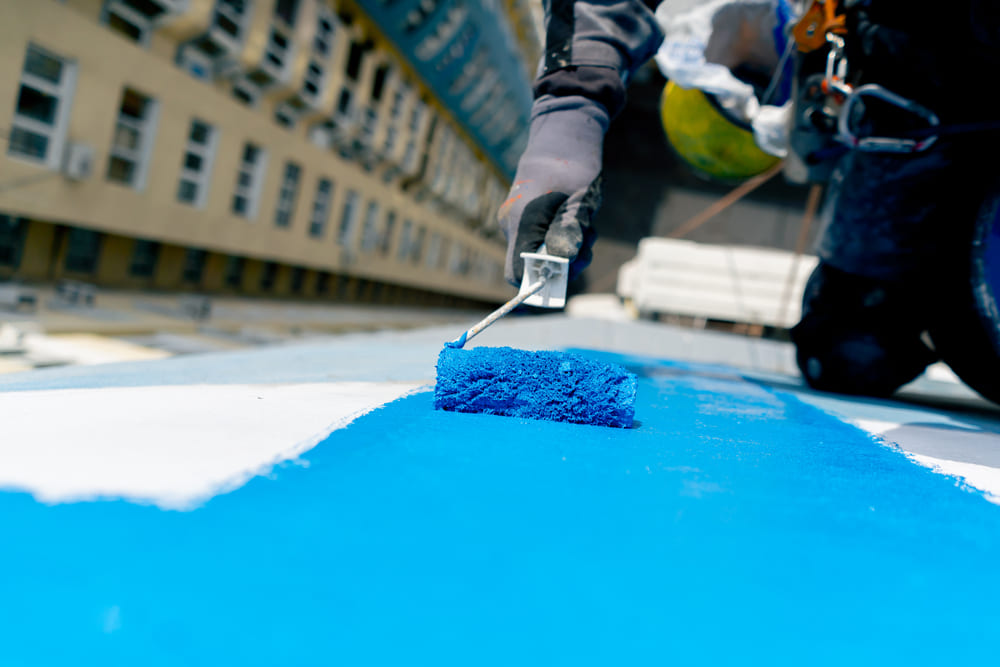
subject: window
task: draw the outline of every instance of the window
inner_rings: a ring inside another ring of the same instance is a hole
[[[290,26],[294,26],[299,6],[299,0],[277,0],[274,11],[275,16],[282,20]]]
[[[409,260],[415,263],[419,262],[423,251],[424,240],[426,235],[426,229],[422,227],[418,230],[410,249]]]
[[[363,114],[362,121],[362,129],[360,139],[364,146],[370,146],[378,125],[378,118],[376,110],[372,107],[366,107]]]
[[[207,198],[211,170],[214,159],[217,136],[217,131],[210,125],[195,118],[191,123],[185,153],[182,161],[181,174],[177,195],[178,201],[197,207],[203,207]]]
[[[275,226],[280,227],[289,227],[293,217],[299,184],[301,169],[297,164],[287,161],[285,168],[275,215]]]
[[[218,0],[216,4],[214,18],[212,27],[218,29],[235,40],[240,40],[247,12],[247,0]]]
[[[466,61],[457,77],[453,80],[449,89],[449,93],[453,95],[458,95],[468,88],[481,74],[489,59],[490,55],[487,47],[481,46],[476,52],[474,56]]]
[[[424,61],[429,61],[440,55],[434,68],[439,72],[444,71],[458,59],[466,59],[468,47],[478,35],[478,30],[471,24],[466,21],[469,11],[462,0],[455,0],[441,19],[435,22],[426,36],[421,39],[414,51],[417,58]],[[447,45],[447,50],[443,51]]]
[[[358,80],[364,55],[366,49],[365,45],[356,41],[352,41],[349,52],[345,70],[347,77],[354,82]]]
[[[15,218],[8,215],[0,214],[0,266],[15,268],[19,266],[28,224],[21,218]]]
[[[138,22],[130,19],[130,17],[127,13],[119,11],[120,12],[107,12],[104,16],[102,22],[109,26],[113,30],[124,36],[131,41],[144,45],[148,43],[149,32],[148,25],[144,22]]]
[[[241,288],[244,266],[245,262],[243,257],[234,256],[230,256],[227,261],[224,276],[224,281],[226,286],[236,289]]]
[[[329,293],[330,283],[330,274],[324,271],[317,274],[316,285],[316,293],[322,295]]]
[[[333,183],[327,179],[320,179],[317,185],[317,189],[311,216],[310,220],[309,235],[315,238],[322,238],[329,218],[333,188]]]
[[[148,44],[150,35],[155,21],[169,11],[171,3],[162,3],[155,0],[106,0],[101,15],[101,22],[125,37],[144,46]]]
[[[428,245],[428,250],[425,256],[425,263],[427,268],[432,269],[436,268],[440,260],[442,248],[442,235],[436,232],[431,235]]]
[[[416,32],[430,17],[435,11],[439,5],[438,0],[423,0],[414,6],[407,14],[402,25],[405,33],[410,34]]]
[[[372,99],[376,102],[380,101],[384,90],[390,67],[386,64],[382,64],[377,68],[373,79],[372,94]]]
[[[294,110],[288,102],[285,102],[278,106],[275,112],[275,122],[281,126],[290,129],[294,127],[297,119],[297,115]]]
[[[451,240],[443,236],[441,243],[441,247],[439,255],[438,262],[431,268],[442,269],[446,268],[446,265],[448,260],[451,244]]]
[[[135,277],[153,277],[160,249],[160,244],[154,241],[138,240],[134,244],[132,257],[129,270],[130,274]]]
[[[289,49],[289,41],[287,37],[272,26],[270,33],[265,56],[265,62],[273,66],[279,75],[284,71]]]
[[[423,119],[425,109],[425,105],[421,102],[417,101],[412,108],[409,121],[409,130],[414,133],[417,132]]]
[[[378,204],[374,201],[370,201],[368,205],[363,228],[361,249],[365,252],[372,252],[376,247],[378,239],[377,231]]]
[[[185,254],[182,272],[182,282],[197,284],[201,282],[202,277],[207,257],[207,252],[199,249],[189,248]]]
[[[486,97],[494,87],[499,76],[497,70],[493,67],[487,67],[476,85],[470,88],[469,92],[465,94],[463,100],[460,104],[461,110],[470,113],[479,108]]]
[[[344,116],[348,116],[352,115],[352,95],[350,89],[346,88],[343,88],[338,99],[337,109],[338,113]]]
[[[65,260],[65,269],[69,272],[91,274],[95,271],[99,256],[101,240],[100,233],[85,229],[71,228],[69,232]]]
[[[379,243],[379,251],[382,256],[388,256],[391,247],[392,239],[396,222],[396,213],[393,211],[388,211]]]
[[[411,92],[407,84],[400,84],[398,88],[393,93],[393,100],[390,107],[390,117],[394,120],[399,118],[403,109],[404,102]]]
[[[75,82],[75,67],[64,60],[33,45],[29,45],[26,52],[15,110],[9,135],[8,154],[37,161],[51,168],[59,168],[69,118],[71,101]]]
[[[390,154],[395,146],[397,137],[397,129],[393,126],[389,126],[387,129],[383,146],[383,153]]]
[[[266,152],[261,148],[251,143],[245,143],[240,165],[237,175],[236,185],[231,208],[234,214],[251,220],[256,218],[260,196],[263,186],[266,169]]]
[[[401,232],[401,236],[397,252],[397,258],[400,262],[406,259],[410,256],[412,242],[413,222],[410,220],[405,220],[402,226]]]
[[[301,293],[303,290],[306,272],[304,268],[300,267],[296,267],[292,270],[290,282],[290,289],[292,293],[297,294]]]
[[[304,80],[302,90],[302,95],[317,104],[322,95],[325,87],[325,70],[321,63],[314,60],[309,63]]]
[[[232,91],[233,97],[245,105],[252,108],[256,107],[259,101],[260,95],[260,91],[256,84],[255,84],[246,77],[242,77],[233,83]]]
[[[343,246],[349,247],[353,238],[356,225],[356,219],[358,212],[358,204],[359,196],[357,192],[353,190],[348,190],[343,208],[338,237],[338,243]]]
[[[334,29],[334,23],[332,17],[325,12],[321,12],[317,19],[316,31],[313,44],[313,48],[316,53],[324,57],[329,56],[332,50],[332,46]]]
[[[140,189],[144,187],[156,123],[157,105],[155,101],[131,88],[126,87],[123,91],[110,152],[107,175],[108,180]]]
[[[265,291],[270,290],[273,288],[276,282],[279,266],[276,262],[266,262],[261,275],[260,285],[260,289]]]

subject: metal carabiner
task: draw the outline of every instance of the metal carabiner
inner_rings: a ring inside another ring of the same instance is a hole
[[[872,152],[911,153],[924,151],[937,141],[938,135],[929,136],[920,140],[900,137],[859,137],[850,126],[850,119],[854,106],[865,97],[877,98],[924,119],[930,127],[937,127],[940,123],[938,116],[930,110],[914,101],[892,92],[877,84],[866,84],[850,90],[839,113],[837,140],[856,150]]]
[[[838,94],[846,98],[853,90],[846,82],[848,62],[844,54],[845,42],[843,38],[833,33],[826,33],[826,40],[830,45],[826,60],[825,74],[822,86],[823,92],[829,95]]]

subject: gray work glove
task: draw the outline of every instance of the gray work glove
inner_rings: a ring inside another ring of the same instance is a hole
[[[526,148],[520,159],[514,182],[507,199],[498,211],[498,220],[508,242],[504,277],[515,286],[521,283],[524,265],[520,256],[521,252],[534,252],[544,243],[549,254],[570,259],[570,279],[590,264],[592,246],[596,236],[591,227],[591,220],[601,202],[601,175],[603,140],[609,121],[609,114],[603,105],[581,96],[559,96],[545,95],[536,100],[533,106],[529,137]]]

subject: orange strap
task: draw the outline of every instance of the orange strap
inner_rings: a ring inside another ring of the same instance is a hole
[[[826,34],[830,32],[842,35],[846,33],[845,18],[843,14],[838,14],[838,0],[815,0],[793,29],[793,34],[799,51],[806,53],[817,50],[826,44]]]

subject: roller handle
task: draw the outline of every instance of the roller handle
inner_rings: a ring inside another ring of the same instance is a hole
[[[531,296],[543,288],[547,282],[548,276],[543,276],[540,280],[530,285],[527,290],[522,291],[512,299],[501,306],[475,325],[465,332],[455,340],[445,344],[449,347],[459,349],[463,348],[466,342],[471,339],[499,319],[510,312]]]

